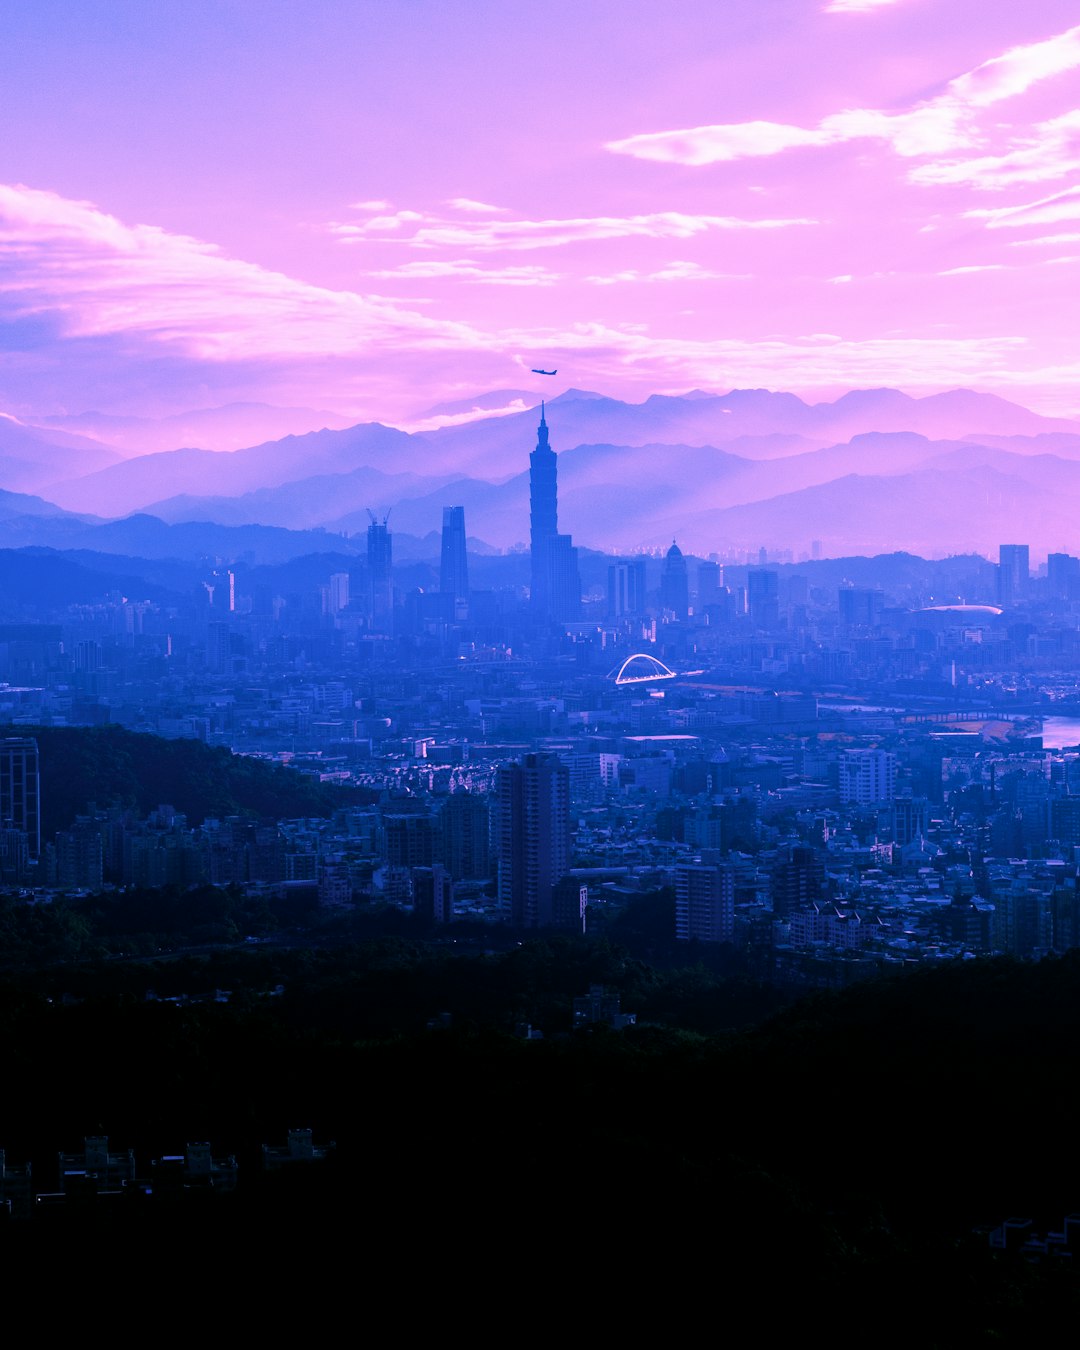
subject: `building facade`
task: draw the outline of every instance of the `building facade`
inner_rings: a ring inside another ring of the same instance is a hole
[[[570,778],[568,769],[555,753],[541,752],[525,755],[521,761],[500,767],[497,777],[498,892],[501,911],[515,924],[526,927],[544,927],[553,925],[555,888],[568,869],[570,858]]]

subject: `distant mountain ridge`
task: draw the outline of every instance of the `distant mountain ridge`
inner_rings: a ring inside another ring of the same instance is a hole
[[[760,390],[660,395],[632,405],[588,391],[566,390],[545,404],[553,447],[559,452],[559,522],[582,546],[622,551],[663,546],[674,537],[691,552],[767,548],[807,549],[815,539],[831,552],[989,550],[1007,535],[1039,548],[1065,547],[1080,505],[1080,422],[1044,417],[1007,400],[962,389],[915,399],[894,389],[872,389],[812,405],[790,393]],[[48,486],[55,520],[45,522],[44,502],[0,503],[0,544],[35,543],[169,556],[164,549],[187,550],[197,537],[223,554],[256,531],[263,548],[273,532],[327,531],[334,537],[364,534],[370,510],[392,514],[393,528],[420,538],[438,533],[443,505],[464,505],[469,533],[494,547],[509,548],[528,538],[528,456],[536,441],[537,409],[529,408],[413,434],[377,423],[291,435],[226,453],[188,448],[112,461],[83,473],[93,446],[42,448],[54,469],[62,452],[74,457],[71,468]],[[520,391],[500,391],[440,406],[451,416],[464,405],[479,412],[504,409]],[[88,515],[115,519],[109,527],[84,519]]]

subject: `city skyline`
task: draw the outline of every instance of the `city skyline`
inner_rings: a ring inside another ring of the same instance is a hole
[[[0,5],[0,29],[8,56],[7,132],[0,150],[0,313],[5,329],[0,411],[23,419],[88,410],[155,416],[246,398],[404,423],[490,390],[559,392],[572,384],[629,399],[696,388],[783,387],[815,400],[854,386],[895,385],[916,394],[962,385],[1015,397],[1047,415],[1076,415],[1076,365],[1062,302],[1080,267],[1077,76],[1080,36],[1072,7],[1050,0],[1030,11],[966,0],[808,0],[763,6],[550,6],[522,11],[412,7],[243,5],[145,7],[119,1],[104,7]]]

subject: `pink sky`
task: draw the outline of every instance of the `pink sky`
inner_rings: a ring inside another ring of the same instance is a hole
[[[671,5],[602,0],[511,5],[491,0],[381,0],[369,3],[190,0],[167,3],[0,0],[4,132],[0,138],[0,410],[26,417],[87,410],[159,414],[240,399],[307,405],[365,418],[405,421],[430,404],[499,388],[539,388],[530,366],[559,367],[544,392],[577,386],[636,400],[653,393],[767,385],[822,399],[850,387],[891,384],[916,394],[961,385],[999,393],[1051,414],[1080,416],[1076,305],[1080,290],[1080,28],[1074,0],[712,0]]]

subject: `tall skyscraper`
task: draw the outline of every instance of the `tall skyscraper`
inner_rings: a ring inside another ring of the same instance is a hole
[[[367,533],[368,601],[369,619],[373,627],[380,630],[388,629],[392,619],[393,607],[392,564],[392,540],[388,525],[388,515],[380,522],[370,510],[371,520]]]
[[[722,572],[718,563],[712,560],[700,562],[697,571],[697,591],[696,614],[704,611],[708,606],[719,604],[720,600],[722,580]]]
[[[643,615],[645,609],[646,577],[646,566],[644,558],[610,563],[608,570],[608,616],[614,618]]]
[[[751,620],[757,627],[770,628],[776,627],[779,621],[779,581],[777,572],[762,570],[750,570],[747,575],[747,589],[748,609]]]
[[[677,620],[686,620],[689,609],[689,590],[687,562],[674,540],[664,559],[661,576],[661,604],[663,609],[671,611]]]
[[[570,535],[559,534],[557,518],[557,456],[550,446],[545,410],[543,403],[536,448],[530,455],[530,519],[531,597],[534,616],[541,621],[552,620],[564,622],[576,619],[580,611],[581,591],[577,554]]]
[[[28,853],[32,859],[39,858],[41,849],[39,752],[36,740],[28,737],[0,739],[0,828],[20,831],[26,835]]]
[[[454,607],[454,617],[464,617],[462,610],[468,605],[468,580],[466,538],[464,511],[463,506],[445,506],[443,510],[441,553],[440,592],[450,598],[446,603]]]
[[[1001,544],[999,548],[998,591],[999,604],[1003,607],[1008,607],[1018,603],[1026,597],[1030,574],[1028,545],[1013,545]]]
[[[499,852],[498,891],[500,906],[515,924],[528,927],[550,926],[555,918],[553,892],[568,868],[570,855],[570,799],[568,770],[555,753],[540,752],[525,755],[522,761],[504,766],[498,770],[496,789]]]

